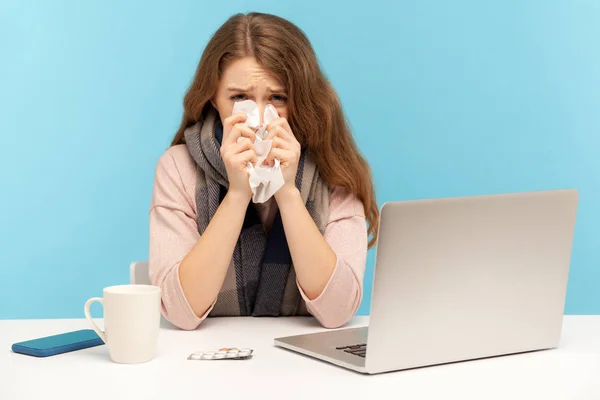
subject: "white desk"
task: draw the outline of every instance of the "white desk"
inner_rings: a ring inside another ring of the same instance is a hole
[[[158,399],[165,400],[221,398],[252,399],[303,399],[308,400],[336,398],[353,399],[515,399],[600,399],[600,316],[566,316],[560,349],[368,376],[356,373],[273,346],[273,337],[322,330],[310,319],[257,319],[247,318],[209,319],[196,331],[181,331],[165,325],[160,333],[157,358],[147,364],[129,365],[115,364],[109,361],[106,345],[47,358],[37,358],[12,353],[10,347],[13,342],[89,327],[85,319],[67,320],[42,320],[0,321],[0,400],[39,399]],[[185,359],[193,351],[215,349],[226,346],[255,348],[254,359],[242,361],[192,361]],[[357,318],[350,326],[362,326],[369,321],[365,318]]]

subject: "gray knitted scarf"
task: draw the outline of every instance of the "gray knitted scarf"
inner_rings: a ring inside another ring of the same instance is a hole
[[[261,222],[254,205],[249,203],[242,229],[234,250],[231,264],[215,305],[210,316],[278,316],[307,315],[306,306],[298,290],[296,278],[279,211],[276,215],[271,230],[267,233]],[[196,192],[197,214],[197,227],[200,234],[204,232],[215,213],[227,191],[228,183],[226,171],[220,152],[223,131],[220,119],[214,109],[210,109],[203,121],[189,127],[185,132],[185,139],[188,150],[197,165],[197,187]],[[324,232],[329,210],[329,189],[320,177],[316,165],[303,150],[299,163],[296,181],[306,208],[321,232]]]

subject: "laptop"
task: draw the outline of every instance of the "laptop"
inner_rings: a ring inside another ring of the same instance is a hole
[[[409,201],[388,202],[381,207],[379,236],[375,254],[375,266],[369,323],[366,327],[338,329],[276,338],[274,344],[279,347],[365,374],[374,374],[554,348],[559,346],[578,201],[578,191],[568,189],[533,192]]]

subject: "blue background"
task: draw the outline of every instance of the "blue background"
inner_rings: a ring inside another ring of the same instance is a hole
[[[379,205],[384,201],[574,187],[580,189],[580,202],[566,307],[567,314],[600,314],[600,236],[597,231],[600,224],[600,1],[445,1],[342,3],[306,0],[292,4],[281,1],[110,1],[96,2],[3,0],[0,6],[0,179],[0,319],[83,317],[83,303],[90,297],[100,295],[104,286],[128,282],[128,262],[147,258],[147,220],[155,163],[167,147],[180,121],[182,99],[209,36],[234,12],[255,10],[279,14],[298,24],[309,35],[325,71],[339,93],[357,140],[374,171]],[[358,313],[368,314],[374,251],[369,254],[364,301]]]

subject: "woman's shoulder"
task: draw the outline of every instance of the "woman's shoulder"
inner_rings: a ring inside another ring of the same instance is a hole
[[[336,186],[331,189],[329,208],[329,221],[331,222],[342,219],[356,217],[365,218],[365,212],[363,203],[358,196],[345,187],[340,186]]]
[[[180,144],[178,145],[174,145],[170,147],[162,153],[158,160],[157,167],[169,170],[174,168],[188,170],[195,170],[195,163],[190,154],[185,144]]]
[[[162,153],[157,162],[155,174],[155,194],[163,193],[167,195],[177,192],[181,193],[191,200],[195,199],[194,195],[197,177],[197,172],[196,165],[189,152],[186,145],[182,144],[169,147],[167,150]]]
[[[185,144],[170,146],[158,159],[157,168],[157,178],[164,176],[174,177],[178,176],[184,183],[190,181],[195,181],[195,176],[197,173],[196,165],[189,152]]]

